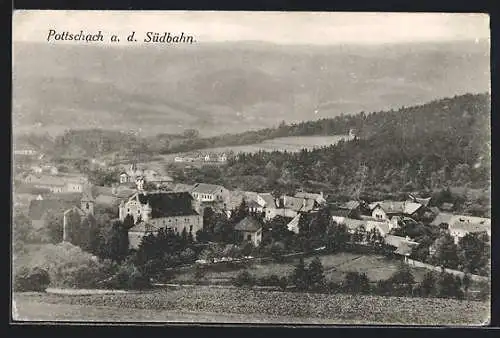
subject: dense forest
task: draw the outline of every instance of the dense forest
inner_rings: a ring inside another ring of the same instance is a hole
[[[483,210],[488,204],[488,188],[490,184],[490,99],[488,95],[465,95],[433,102],[419,107],[404,108],[394,111],[341,117],[338,121],[344,121],[344,127],[356,127],[360,132],[360,137],[354,140],[310,151],[306,150],[297,153],[277,152],[260,152],[252,154],[242,154],[230,160],[226,167],[205,167],[201,169],[193,169],[188,173],[179,173],[179,179],[223,184],[227,187],[258,191],[302,189],[319,190],[347,198],[387,196],[387,194],[414,191],[431,194],[447,187],[461,187],[465,189],[483,191],[482,197],[477,200]],[[283,127],[301,133],[318,133],[335,125],[330,119]]]

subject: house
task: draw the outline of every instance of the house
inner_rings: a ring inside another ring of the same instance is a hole
[[[294,195],[294,197],[304,199],[313,200],[316,204],[318,206],[325,205],[327,201],[326,200],[323,194],[323,192],[317,193],[312,193],[300,191]]]
[[[441,224],[443,223],[448,225],[448,230],[450,234],[454,239],[456,243],[464,236],[469,233],[477,233],[484,232],[491,237],[491,219],[479,217],[463,215],[451,215],[446,213],[437,216],[435,221]]]
[[[129,182],[129,178],[128,174],[124,171],[122,171],[119,175],[119,180],[120,184],[126,183]]]
[[[275,200],[271,194],[259,194],[257,202],[260,205],[264,204],[265,219],[270,220],[277,216],[293,218],[300,212],[302,213],[307,212],[312,212],[313,210],[317,210],[317,203],[312,199],[300,198],[284,195],[280,198]]]
[[[178,183],[174,184],[170,187],[171,191],[176,192],[191,192],[194,186],[194,185],[187,184],[181,183]]]
[[[221,153],[223,154],[219,155],[218,160],[220,162],[225,162],[227,161],[227,157],[225,153]]]
[[[429,205],[431,198],[432,197],[424,198],[418,197],[414,194],[409,194],[408,199],[409,203],[410,202],[418,203],[426,207]]]
[[[90,216],[93,218],[94,212],[94,208],[95,200],[90,187],[87,187],[82,195],[80,202],[80,207],[74,206],[64,211],[63,216],[63,242],[71,242],[71,235],[72,227],[75,225],[71,222],[75,214],[77,215],[79,219]]]
[[[137,192],[125,202],[121,201],[119,208],[119,218],[122,222],[129,214],[133,219],[135,224],[142,222],[149,224],[155,228],[160,228],[165,227],[173,230],[177,233],[181,233],[184,229],[196,239],[196,232],[203,228],[203,218],[194,208],[192,196],[187,192],[157,192],[153,193],[141,192]]]
[[[276,201],[274,197],[271,193],[259,193],[257,196],[256,202],[262,207],[265,208],[265,207],[270,208],[277,207]]]
[[[151,183],[155,184],[158,188],[163,185],[169,184],[173,183],[174,179],[170,177],[165,175],[161,175],[155,171],[153,170],[145,170],[144,173],[144,177],[145,181]]]
[[[36,156],[38,153],[38,151],[31,147],[24,147],[26,148],[14,149],[14,155],[31,156]]]
[[[262,225],[256,218],[251,216],[248,216],[235,225],[234,229],[236,233],[237,238],[241,241],[246,241],[251,242],[255,247],[259,246],[262,240]]]
[[[389,233],[392,228],[392,226],[390,222],[386,221],[372,220],[368,220],[365,225],[365,229],[368,233],[374,229],[378,231],[382,237],[385,237]]]
[[[191,190],[192,197],[200,202],[222,202],[228,198],[228,190],[222,186],[218,185],[209,184],[201,183],[196,183]]]
[[[174,159],[174,163],[175,162],[181,163],[179,162],[184,162],[184,158],[180,156],[176,156]]]
[[[443,202],[439,208],[441,210],[447,212],[453,211],[454,207],[454,204],[452,203],[447,203],[445,202],[444,204]]]
[[[394,248],[394,253],[398,255],[403,256],[405,261],[407,262],[408,258],[411,254],[413,249],[420,245],[419,243],[413,241],[407,237],[396,236],[392,235],[387,235],[384,239],[384,243]]]
[[[366,229],[366,221],[362,220],[353,219],[349,218],[346,218],[343,223],[339,223],[346,226],[349,233],[353,234],[354,233],[359,229],[362,228]]]
[[[403,201],[405,202],[391,201],[381,201],[368,204],[371,211],[371,215],[374,219],[383,220],[390,220],[394,216],[407,216],[411,217],[417,215],[418,211],[422,208],[422,204],[418,203]]]
[[[335,209],[337,210],[332,210],[330,213],[332,221],[336,223],[337,224],[343,224],[347,218],[354,218],[352,217],[351,216],[351,210],[341,209]]]

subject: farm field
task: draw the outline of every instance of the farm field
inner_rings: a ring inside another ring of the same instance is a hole
[[[207,153],[220,153],[232,151],[236,154],[241,152],[248,153],[254,153],[260,151],[278,151],[297,152],[304,148],[310,150],[316,148],[332,145],[337,143],[342,139],[347,139],[350,137],[346,135],[333,135],[329,136],[297,136],[277,138],[264,141],[260,143],[245,145],[220,147],[200,149],[194,152]],[[156,156],[162,158],[162,160],[154,160],[149,162],[139,163],[153,168],[160,168],[163,163],[173,163],[176,156],[184,156],[193,152],[188,152],[186,153],[176,153]],[[190,163],[190,165],[196,165],[196,161],[195,163]]]
[[[261,151],[279,151],[296,152],[302,149],[312,149],[335,144],[341,140],[350,138],[346,135],[334,135],[332,136],[296,136],[276,138],[264,141],[261,143],[247,145],[210,148],[204,149],[203,152],[227,152],[232,150],[235,153],[243,152],[250,153]]]
[[[400,262],[393,260],[389,260],[382,256],[374,255],[364,255],[348,253],[331,254],[318,256],[320,259],[324,268],[324,273],[327,280],[338,282],[343,281],[345,273],[352,271],[363,272],[367,274],[368,278],[372,281],[387,279],[400,268]],[[274,262],[266,263],[254,263],[248,266],[247,271],[258,278],[275,274],[280,277],[291,274],[298,259],[292,261],[281,263]],[[225,271],[211,267],[206,270],[205,279],[213,283],[222,282],[228,282],[240,272],[244,269],[237,269]],[[180,273],[172,282],[186,282],[194,280],[194,271],[188,270]],[[421,282],[427,270],[420,268],[412,268],[412,272],[417,282]],[[304,260],[306,264],[309,264],[313,257],[309,257]]]
[[[437,325],[485,325],[489,317],[489,304],[485,302],[462,301],[447,299],[388,297],[337,294],[333,295],[261,291],[244,289],[218,289],[200,285],[195,290],[191,288],[167,289],[137,293],[110,295],[62,295],[35,293],[24,293],[14,294],[14,319],[23,320],[57,320],[104,321],[193,322],[273,323],[362,324],[414,324]]]

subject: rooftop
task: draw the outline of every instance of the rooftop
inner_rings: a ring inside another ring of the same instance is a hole
[[[152,211],[152,218],[156,218],[180,216],[197,215],[199,214],[193,209],[192,202],[192,196],[187,192],[158,192],[156,193],[138,193],[137,196],[141,204],[150,204]]]
[[[222,192],[224,188],[223,186],[210,184],[200,183],[196,183],[193,187],[192,192],[208,194],[212,194],[218,192]]]
[[[369,205],[371,210],[372,210],[379,206],[387,213],[400,213],[410,215],[416,212],[420,208],[422,207],[422,204],[413,202],[402,201],[394,201],[387,200],[383,201],[375,202]]]
[[[261,229],[262,227],[261,223],[258,220],[251,216],[247,216],[237,224],[234,228],[234,230],[238,231],[255,232]]]

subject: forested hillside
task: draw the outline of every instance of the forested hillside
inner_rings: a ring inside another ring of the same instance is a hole
[[[201,170],[194,174],[194,180],[225,184],[229,187],[256,190],[299,188],[318,189],[351,197],[368,192],[430,191],[450,186],[484,189],[490,186],[490,96],[486,94],[459,96],[432,102],[425,105],[385,112],[347,116],[290,126],[281,126],[291,135],[306,135],[316,133],[335,133],[337,128],[357,127],[362,138],[349,142],[341,142],[335,145],[311,151],[304,150],[300,153],[264,152],[252,154],[242,154],[236,159],[231,160],[227,167]]]

